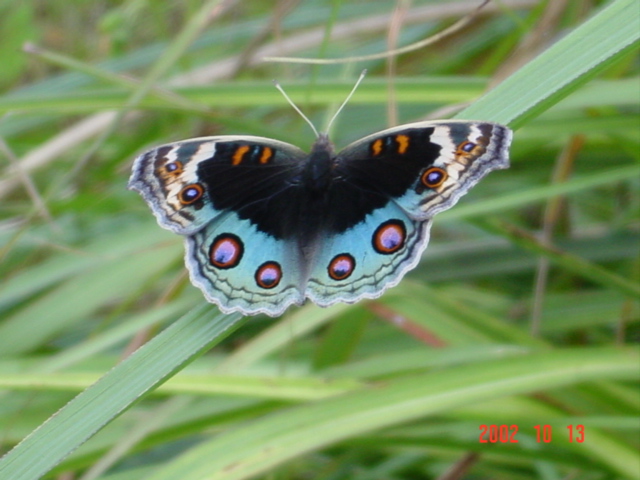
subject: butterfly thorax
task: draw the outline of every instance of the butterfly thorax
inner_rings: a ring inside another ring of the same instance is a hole
[[[326,192],[330,186],[332,179],[332,165],[334,154],[334,150],[333,145],[326,134],[321,134],[313,145],[311,151],[310,155],[305,165],[302,177],[303,188],[312,196],[318,195],[322,197]]]
[[[302,257],[309,257],[313,254],[301,247],[314,245],[321,232],[327,229],[331,210],[329,202],[333,180],[334,147],[326,134],[321,134],[314,143],[308,158],[304,160],[299,183],[296,187],[298,191],[297,202],[290,206],[289,212],[283,210],[283,221],[292,225],[291,236],[295,237],[301,248]],[[290,233],[287,228],[286,234]]]

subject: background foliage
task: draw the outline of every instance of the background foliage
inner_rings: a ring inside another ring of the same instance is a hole
[[[508,0],[490,3],[470,25],[432,46],[389,59],[319,66],[263,62],[266,54],[340,58],[379,52],[427,38],[475,8],[476,2],[307,1],[49,2],[0,0],[1,118],[0,229],[0,436],[0,478],[164,479],[245,478],[291,479],[540,478],[640,478],[639,314],[640,264],[638,257],[640,128],[637,48],[640,17],[633,0],[611,2]],[[492,92],[463,112],[462,117],[501,121],[517,127],[510,170],[492,173],[453,209],[437,217],[431,244],[418,268],[378,301],[321,309],[309,304],[278,319],[218,315],[184,276],[182,239],[159,228],[139,196],[125,189],[133,157],[157,144],[203,135],[240,133],[270,136],[308,148],[314,135],[269,83],[275,76],[316,124],[322,126],[365,66],[370,73],[339,119],[332,137],[338,147],[394,123],[451,116],[490,88]],[[516,425],[518,443],[480,443],[480,425]],[[537,440],[535,425],[551,425],[554,435],[549,443]],[[569,425],[586,427],[584,441],[570,440]],[[153,336],[134,356],[129,353]]]

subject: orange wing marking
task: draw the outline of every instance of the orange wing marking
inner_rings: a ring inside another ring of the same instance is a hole
[[[406,135],[396,135],[395,139],[398,144],[398,153],[402,154],[406,153],[410,143],[410,138]]]
[[[232,165],[235,166],[241,164],[245,155],[250,149],[250,147],[246,145],[245,145],[238,147],[234,153],[232,159]]]
[[[273,155],[273,151],[272,149],[268,147],[264,147],[260,158],[259,161],[260,164],[267,164],[271,159]]]
[[[376,156],[380,155],[382,151],[383,143],[382,139],[377,139],[372,143],[371,147],[373,155]]]

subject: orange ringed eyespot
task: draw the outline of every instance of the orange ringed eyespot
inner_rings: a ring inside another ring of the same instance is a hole
[[[421,182],[425,187],[430,188],[436,188],[442,185],[447,178],[447,174],[446,170],[436,167],[431,167],[424,172],[421,177]]]
[[[167,163],[164,167],[165,171],[168,173],[176,175],[182,172],[182,163],[179,161],[174,161]]]
[[[193,184],[189,184],[183,187],[179,193],[178,197],[180,201],[183,205],[188,205],[192,204],[201,199],[204,193],[204,188],[199,184],[195,183]]]
[[[375,251],[381,254],[392,254],[403,248],[406,238],[406,228],[403,221],[396,219],[391,219],[378,226],[372,237],[372,244]]]
[[[215,267],[222,269],[229,269],[237,266],[240,262],[244,253],[244,247],[243,243],[239,237],[230,233],[224,233],[217,236],[212,243],[209,252],[209,259],[211,264]]]
[[[343,253],[335,256],[330,262],[328,268],[328,275],[334,280],[339,281],[347,279],[353,272],[355,270],[356,262],[353,256],[347,253]]]
[[[255,274],[255,281],[258,286],[264,289],[270,289],[276,287],[282,279],[282,270],[279,264],[274,261],[268,261],[259,266]]]
[[[463,141],[458,147],[458,151],[466,153],[471,153],[476,146],[476,144],[475,143],[468,141]]]

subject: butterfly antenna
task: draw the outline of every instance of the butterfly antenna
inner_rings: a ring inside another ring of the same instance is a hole
[[[313,124],[309,119],[296,105],[289,97],[284,90],[276,80],[273,81],[275,87],[278,89],[289,103],[300,115],[308,124],[311,128],[316,136],[316,138],[320,136],[317,130]]]
[[[367,70],[365,68],[361,73],[359,77],[348,96],[346,98],[335,113],[329,122],[326,131],[329,132],[331,127],[333,123],[355,92],[357,88],[367,74]]]

